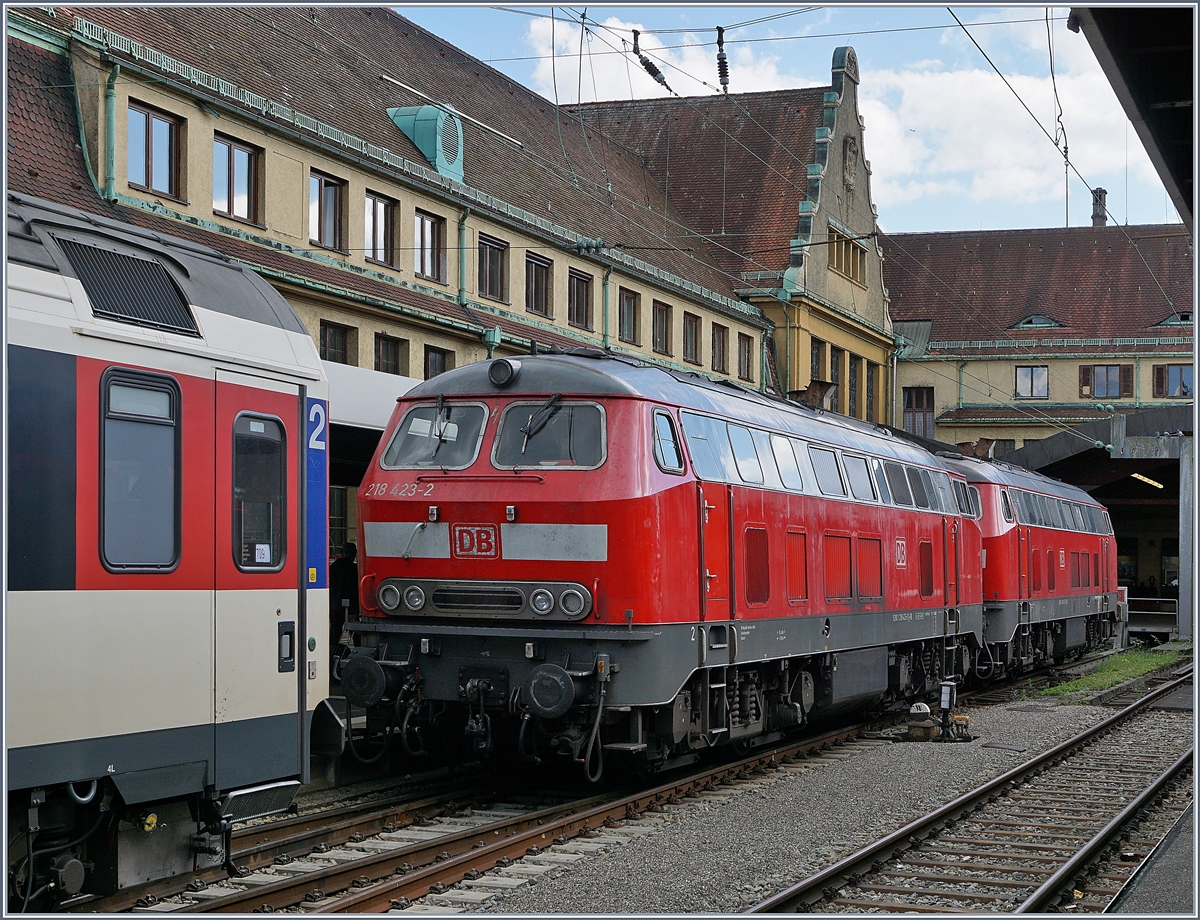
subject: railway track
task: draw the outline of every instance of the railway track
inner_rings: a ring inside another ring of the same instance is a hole
[[[1100,911],[1115,897],[1176,817],[1190,802],[1190,787],[1180,781],[1192,768],[1192,714],[1158,710],[1152,705],[1192,682],[1191,668],[1187,673],[1154,689],[1108,719],[749,909],[755,913],[836,912],[1042,912],[1070,903],[1086,911]]]
[[[302,907],[307,912],[383,912],[464,881],[469,885],[487,871],[529,857],[545,862],[567,862],[580,857],[555,851],[568,844],[585,851],[601,847],[600,835],[635,834],[638,818],[677,804],[686,797],[713,792],[723,784],[738,781],[856,737],[863,726],[853,725],[774,747],[735,762],[714,766],[632,794],[613,791],[535,809],[497,799],[451,810],[428,802],[423,808],[442,807],[442,813],[432,818],[402,817],[370,834],[357,831],[347,836],[348,822],[339,832],[325,831],[337,844],[322,843],[279,852],[270,863],[239,877],[209,883],[196,878],[169,897],[144,898],[132,908],[139,912],[274,912]],[[98,909],[94,902],[83,909]]]

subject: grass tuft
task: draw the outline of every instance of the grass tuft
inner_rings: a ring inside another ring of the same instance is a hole
[[[1149,649],[1129,649],[1106,660],[1093,671],[1079,678],[1037,692],[1041,696],[1059,696],[1082,691],[1101,691],[1161,668],[1169,666],[1184,658],[1189,650],[1178,646],[1161,646]]]

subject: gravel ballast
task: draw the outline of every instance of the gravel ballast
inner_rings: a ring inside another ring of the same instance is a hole
[[[971,716],[970,730],[977,740],[962,744],[913,743],[849,745],[800,768],[784,768],[747,784],[721,788],[719,793],[669,807],[656,829],[561,869],[467,909],[474,911],[511,914],[592,913],[737,912],[964,793],[1113,714],[1112,709],[1038,702],[960,710]],[[1027,748],[1022,752],[982,746],[988,742]],[[1191,735],[1191,713],[1181,714],[1181,728]]]

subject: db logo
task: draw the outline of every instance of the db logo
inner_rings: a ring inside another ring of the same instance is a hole
[[[454,556],[459,557],[486,558],[498,558],[498,543],[495,525],[487,524],[455,524],[452,529]]]
[[[907,563],[906,556],[906,540],[897,538],[895,548],[896,568],[906,568]]]

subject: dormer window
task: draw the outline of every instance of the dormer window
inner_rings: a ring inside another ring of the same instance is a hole
[[[1062,325],[1046,315],[1036,314],[1028,317],[1016,324],[1014,328],[1037,328],[1058,327]]]
[[[1181,310],[1173,313],[1157,325],[1166,326],[1193,325],[1193,314],[1191,310]]]

